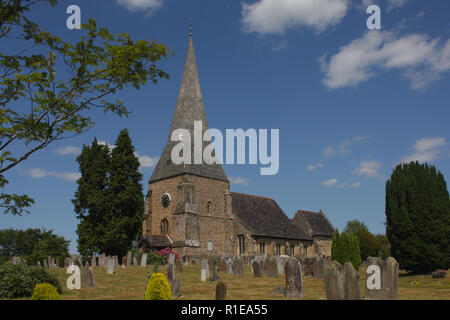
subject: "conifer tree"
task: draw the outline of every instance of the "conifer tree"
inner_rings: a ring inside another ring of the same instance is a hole
[[[135,155],[135,150],[133,146],[127,130],[123,129],[120,133],[115,143],[115,147],[111,153],[110,185],[109,189],[110,195],[110,202],[112,206],[112,215],[108,222],[109,226],[106,235],[106,240],[108,244],[108,252],[112,252],[120,256],[126,255],[127,250],[131,248],[132,243],[140,233],[144,214],[144,201],[143,188],[141,183],[142,179],[142,175],[139,171],[140,164],[138,159]]]
[[[332,241],[332,259],[342,264],[346,262],[351,262],[355,269],[358,270],[361,261],[360,258],[360,250],[358,240],[358,238],[353,234],[345,232],[340,233],[337,229],[333,236]]]
[[[386,233],[391,245],[391,255],[396,258],[401,268],[407,270],[415,272],[428,272],[438,268],[447,269],[450,265],[450,200],[444,176],[433,166],[412,162],[408,164],[397,165],[386,185]]]
[[[109,173],[111,162],[108,146],[98,144],[95,138],[91,146],[83,146],[82,153],[76,158],[79,165],[81,176],[77,181],[78,187],[73,202],[77,216],[80,221],[77,229],[78,239],[78,251],[83,255],[89,255],[94,252],[101,253],[105,247],[103,239],[106,232],[106,224],[111,208],[111,204],[109,200]]]

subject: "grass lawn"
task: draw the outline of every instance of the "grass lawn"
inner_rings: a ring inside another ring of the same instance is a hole
[[[129,299],[138,300],[143,300],[148,276],[153,271],[153,266],[143,267],[131,266],[126,269],[117,268],[114,275],[106,274],[106,267],[98,267],[94,268],[96,280],[96,288],[83,288],[79,290],[68,290],[66,284],[68,276],[63,268],[55,269],[48,270],[57,276],[63,288],[62,299],[67,300],[89,299],[94,300],[98,299],[111,300],[118,299],[125,300]],[[246,266],[244,276],[233,276],[222,272],[218,273],[222,280],[227,286],[227,299],[245,300],[288,299],[281,295],[269,295],[276,286],[284,286],[284,276],[278,279],[262,277],[257,279],[252,275],[250,266]],[[402,273],[399,278],[399,284],[398,299],[450,299],[450,281],[449,277],[442,279],[434,279],[429,275],[409,275]],[[180,300],[208,300],[215,299],[215,287],[217,282],[200,282],[200,265],[184,266],[184,272],[181,276]],[[303,277],[303,285],[304,299],[320,300],[326,298],[323,279],[316,279],[309,277]],[[364,287],[365,273],[361,272],[361,285],[363,296],[365,291]],[[166,274],[166,267],[162,266],[159,270]]]

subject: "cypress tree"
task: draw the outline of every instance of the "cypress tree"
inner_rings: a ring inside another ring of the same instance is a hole
[[[135,155],[135,150],[133,146],[127,130],[125,129],[120,132],[115,144],[115,148],[112,151],[110,177],[110,185],[109,189],[110,195],[110,202],[112,206],[112,214],[109,220],[106,238],[108,245],[107,251],[123,257],[127,251],[131,247],[132,243],[140,233],[144,216],[144,201],[143,188],[141,183],[142,179],[142,175],[139,171],[140,164],[138,159]]]
[[[355,235],[347,232],[340,233],[337,229],[333,236],[332,241],[332,259],[342,264],[346,262],[351,262],[357,271],[361,262],[360,257],[360,249],[358,239]]]
[[[75,211],[80,222],[77,229],[78,239],[78,249],[79,253],[86,256],[91,255],[94,251],[98,253],[103,252],[104,247],[102,239],[106,231],[106,218],[111,209],[111,205],[108,197],[110,161],[109,147],[99,144],[95,138],[91,146],[83,146],[82,152],[76,159],[79,164],[81,176],[77,181],[78,186],[73,202]]]
[[[450,199],[445,180],[442,174],[433,166],[411,162],[412,163],[397,165],[386,185],[386,234],[391,244],[391,255],[396,258],[402,269],[417,272],[428,272],[438,268],[450,268]]]

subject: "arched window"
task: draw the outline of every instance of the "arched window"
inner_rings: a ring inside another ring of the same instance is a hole
[[[167,220],[165,219],[164,218],[161,222],[161,234],[168,234],[169,226],[169,224]]]
[[[212,211],[212,205],[211,201],[209,201],[207,202],[206,211],[207,213],[211,213]]]

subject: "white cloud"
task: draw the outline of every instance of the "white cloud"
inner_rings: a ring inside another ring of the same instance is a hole
[[[325,166],[322,163],[318,162],[317,164],[313,165],[308,165],[307,168],[308,171],[313,171],[319,168],[323,168]]]
[[[374,135],[369,135],[365,136],[357,136],[341,141],[338,145],[325,148],[322,152],[322,154],[326,157],[330,157],[339,154],[339,155],[351,153],[352,152],[351,147],[356,143],[362,142],[366,140],[370,139],[374,137]]]
[[[321,184],[326,187],[330,187],[334,186],[338,183],[338,179],[334,178],[335,179],[330,179],[322,182]]]
[[[359,165],[355,170],[354,168],[353,174],[364,176],[370,178],[384,178],[384,175],[380,174],[379,172],[380,166],[381,168],[381,163],[377,161],[360,161]]]
[[[232,184],[243,185],[247,185],[249,184],[249,180],[248,178],[236,177],[229,177],[230,183]]]
[[[357,188],[361,186],[361,183],[359,182],[355,182],[351,184],[350,183],[349,188]]]
[[[387,7],[388,11],[390,11],[394,9],[399,8],[406,4],[407,1],[410,1],[408,0],[388,0],[387,3],[388,3]]]
[[[412,154],[405,157],[401,162],[408,163],[412,161],[424,162],[428,162],[433,160],[437,158],[442,152],[447,145],[446,138],[442,137],[435,137],[431,138],[424,138],[417,140],[413,147],[415,152]]]
[[[126,9],[132,12],[141,11],[143,11],[149,14],[153,12],[154,10],[159,9],[162,5],[163,0],[117,0],[117,3],[121,5],[125,6]]]
[[[33,168],[35,169],[32,169],[27,172],[32,178],[39,179],[44,178],[49,176],[64,180],[70,181],[74,181],[78,180],[81,176],[81,174],[80,173],[70,172],[56,172],[38,168]]]
[[[327,59],[326,54],[320,58],[321,70],[326,74],[322,81],[324,85],[331,89],[349,86],[354,86],[375,76],[382,71],[388,71],[393,69],[402,71],[405,77],[410,79],[412,89],[419,89],[434,81],[440,79],[441,74],[450,70],[450,39],[443,45],[439,38],[431,39],[425,34],[413,34],[399,38],[392,32],[369,31],[349,44],[340,48],[339,52]]]
[[[242,19],[244,26],[244,31],[249,32],[255,32],[261,34],[283,34],[287,29],[297,27],[309,27],[319,32],[330,26],[336,25],[346,15],[349,4],[349,0],[260,0],[251,4],[247,3],[242,3]]]
[[[99,140],[97,142],[98,145],[103,145],[108,146],[110,150],[114,149],[116,146],[113,144],[109,144],[107,141]]]
[[[138,156],[138,160],[139,160],[141,168],[142,167],[154,167],[158,162],[159,158],[157,157],[150,157],[146,155],[142,155],[144,156]]]
[[[62,147],[55,150],[56,153],[60,155],[77,155],[81,153],[81,148],[73,146],[68,146],[66,147]]]

